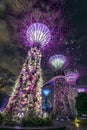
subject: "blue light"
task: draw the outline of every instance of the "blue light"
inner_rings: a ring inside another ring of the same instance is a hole
[[[50,94],[51,90],[47,89],[44,89],[42,90],[45,96],[48,96]]]

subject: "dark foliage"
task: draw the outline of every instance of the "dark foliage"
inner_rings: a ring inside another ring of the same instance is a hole
[[[41,118],[37,117],[33,116],[35,117],[31,116],[32,117],[27,116],[25,117],[24,117],[22,121],[22,125],[25,127],[29,127],[40,126],[52,126],[53,125],[52,120],[52,118],[50,116],[45,118]]]
[[[79,93],[77,97],[76,98],[76,106],[78,114],[87,114],[87,94],[85,93]]]

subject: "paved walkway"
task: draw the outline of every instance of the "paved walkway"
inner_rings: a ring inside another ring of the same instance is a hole
[[[25,128],[21,127],[0,127],[0,130],[65,130],[65,126],[63,129],[63,127],[59,128],[60,127],[56,128],[58,127],[23,127]]]
[[[68,123],[65,123],[66,129],[67,130],[87,130],[87,126],[85,125],[81,125],[77,123],[76,124],[72,122]]]
[[[54,121],[56,126],[60,125],[61,126],[65,126],[66,128],[66,130],[87,130],[87,125],[81,125],[77,123],[75,124],[74,122],[70,121],[65,121],[61,122],[57,121]]]
[[[75,122],[69,121],[64,121],[60,122],[62,121],[57,121],[55,120],[54,122],[55,126],[53,127],[49,126],[51,127],[37,127],[35,128],[36,127],[32,128],[27,127],[29,128],[26,128],[14,127],[19,130],[26,130],[24,129],[29,130],[39,130],[43,129],[44,130],[49,130],[47,129],[52,130],[57,130],[55,129],[59,130],[57,129],[61,130],[61,128],[65,127],[66,129],[67,130],[87,130],[87,126],[85,125],[81,125],[73,123]],[[6,130],[7,130],[7,128],[5,127],[0,127],[0,130],[3,130],[1,129]],[[13,130],[13,128],[9,127],[8,128],[8,130]],[[64,128],[64,130],[65,130],[65,129]]]

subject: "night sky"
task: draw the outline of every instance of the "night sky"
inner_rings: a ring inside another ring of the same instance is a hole
[[[81,49],[81,56],[82,54],[81,60],[81,64],[86,65],[87,67],[87,62],[86,58],[87,54],[87,1],[85,0],[84,1],[80,0],[73,0],[75,1],[71,0],[70,0],[69,4],[69,8],[72,14],[72,20],[74,27],[75,32],[74,33],[76,40],[77,38],[80,43]]]
[[[13,43],[12,39],[11,41],[12,34],[8,25],[8,17],[10,13],[9,8],[15,11],[19,8],[16,8],[14,5],[13,7],[14,3],[18,0],[0,0],[0,67],[4,68],[11,72],[16,76],[18,76],[20,72],[22,65],[25,59],[26,55],[27,54],[23,48],[18,47],[18,45]],[[72,27],[73,37],[72,39],[78,41],[81,47],[81,55],[80,62],[78,62],[84,66],[87,66],[87,0],[66,0],[66,4],[71,18]],[[32,7],[33,8],[38,8],[38,0],[36,0],[37,2],[30,0],[30,4]],[[49,5],[51,1],[56,1],[54,2],[58,3],[58,0],[41,0],[44,4],[42,5],[48,6],[48,3]],[[80,83],[87,84],[87,79],[86,77],[80,80]],[[22,13],[22,9],[21,8],[17,11],[21,13]],[[43,7],[39,7],[40,9],[44,11],[45,10],[41,8]],[[21,0],[19,0],[20,3]]]

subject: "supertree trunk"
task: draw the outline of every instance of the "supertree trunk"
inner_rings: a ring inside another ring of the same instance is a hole
[[[75,116],[76,114],[75,102],[75,98],[77,95],[76,82],[79,77],[79,74],[77,70],[69,70],[65,72],[66,83],[67,81],[69,88],[69,90],[68,99],[71,112],[71,115]]]
[[[75,86],[76,85],[69,85],[69,90],[68,97],[69,105],[71,113],[71,115],[74,115],[72,116],[76,115],[75,101],[75,97],[77,96],[77,90]]]
[[[54,116],[63,117],[64,117],[68,116],[70,112],[68,100],[67,96],[68,94],[68,86],[64,77],[65,76],[59,76],[59,77],[55,79],[54,91],[54,95],[53,108],[53,112]]]
[[[24,63],[20,74],[15,85],[15,87],[10,98],[6,108],[5,111],[6,112],[10,112],[10,114],[12,114],[13,119],[24,117],[24,115],[29,114],[27,115],[32,114],[33,114],[37,116],[40,116],[42,113],[42,108],[41,103],[42,105],[41,90],[42,84],[43,84],[41,72],[41,57],[42,57],[40,49],[39,49],[36,47],[32,47],[28,52],[28,54],[27,58]]]

